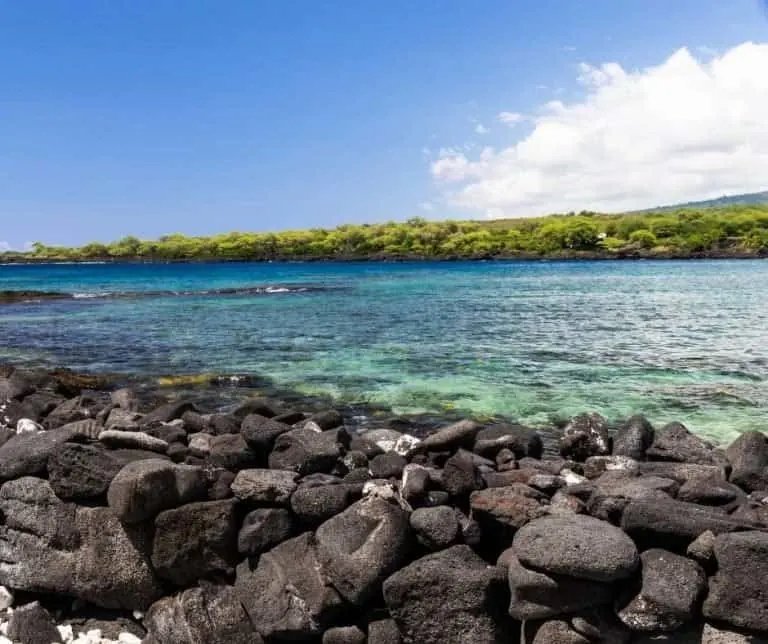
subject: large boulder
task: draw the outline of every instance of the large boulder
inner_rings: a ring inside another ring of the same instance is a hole
[[[47,481],[30,477],[4,483],[0,491],[0,513],[4,518],[4,525],[0,526],[0,584],[19,590],[73,596],[107,608],[145,609],[160,595],[160,588],[146,557],[147,536],[142,529],[126,529],[108,508],[85,507],[63,502],[57,497]]]
[[[242,603],[252,622],[263,637],[279,640],[301,640],[317,636],[338,617],[344,608],[342,599],[329,582],[317,557],[311,533],[305,533],[281,544],[259,557],[257,565],[254,569],[248,559],[238,566],[235,587]]]
[[[563,457],[582,462],[591,456],[610,455],[612,444],[606,419],[596,413],[585,413],[574,417],[568,421],[563,431],[560,441],[560,452]]]
[[[382,582],[407,559],[412,537],[407,513],[398,506],[375,496],[362,499],[340,514],[328,520],[317,529],[316,537],[318,558],[327,577],[345,600],[355,605],[362,605],[380,590]]]
[[[613,454],[617,456],[625,456],[640,461],[645,459],[646,452],[653,442],[654,436],[654,429],[650,422],[642,415],[635,415],[628,420],[618,431],[614,437],[613,442]]]
[[[768,439],[763,433],[755,431],[742,433],[726,450],[726,457],[731,466],[730,481],[749,492],[756,490],[768,490]]]
[[[231,486],[232,491],[237,498],[243,501],[258,504],[270,504],[288,506],[292,495],[296,489],[298,476],[297,472],[268,469],[246,469],[238,472]]]
[[[678,630],[697,617],[700,603],[706,590],[707,580],[706,574],[699,564],[692,560],[661,549],[651,549],[641,553],[642,579],[640,588],[617,603],[617,615],[627,627],[634,631],[665,632]]]
[[[48,429],[54,429],[77,421],[96,418],[99,412],[105,407],[106,401],[101,398],[91,394],[84,394],[62,402],[45,417],[44,422],[44,426]]]
[[[733,518],[720,509],[673,500],[655,499],[641,499],[630,502],[624,510],[621,522],[622,529],[643,549],[660,548],[683,554],[689,545],[700,535],[708,529],[716,535],[724,533],[753,529],[755,526],[746,521]]]
[[[148,631],[147,644],[248,644],[262,644],[263,640],[254,627],[240,602],[236,592],[232,586],[221,586],[203,582],[200,586],[188,589],[177,595],[163,598],[151,606],[144,619],[144,623]]]
[[[714,445],[694,435],[681,423],[673,422],[656,431],[653,442],[646,452],[647,459],[653,460],[679,462],[688,464],[717,465],[723,462],[723,458],[715,452]]]
[[[81,435],[77,428],[63,427],[58,429],[36,433],[24,433],[12,437],[0,447],[0,481],[11,480],[26,476],[36,476],[45,474],[50,456],[57,452],[67,442],[78,439]]]
[[[196,502],[162,512],[155,518],[155,534],[152,551],[152,562],[158,576],[180,586],[188,585],[198,580],[219,574],[232,575],[237,559],[237,523],[235,513],[236,499],[218,501]]]
[[[137,431],[124,431],[113,429],[109,429],[102,431],[99,435],[99,441],[110,448],[117,449],[137,449],[149,451],[161,454],[166,454],[169,446],[168,442],[150,435],[149,433]]]
[[[504,552],[501,558],[507,566],[508,574],[508,582],[511,594],[509,614],[517,620],[535,620],[548,618],[596,606],[609,604],[614,596],[614,587],[610,584],[575,578],[564,575],[543,572],[530,569],[523,565],[513,552]]]
[[[719,535],[715,542],[714,551],[717,562],[717,573],[710,579],[709,593],[704,603],[703,612],[706,617],[712,620],[718,620],[737,627],[764,632],[768,631],[768,593],[766,593],[766,579],[768,579],[768,533],[752,531],[747,532]]]
[[[49,479],[52,487],[58,496],[65,500],[76,500],[95,499],[105,496],[110,484],[124,466],[133,461],[157,458],[155,453],[133,450],[107,450],[100,446],[75,443],[65,443],[49,457],[48,466]]]
[[[503,568],[489,566],[466,545],[459,545],[421,558],[389,577],[383,585],[384,600],[406,641],[422,644],[499,644],[509,642],[514,626],[506,613],[509,602],[509,593]]]
[[[484,487],[484,481],[478,468],[473,461],[470,453],[461,450],[447,460],[442,471],[441,483],[444,490],[454,497],[465,498],[471,493]]]
[[[637,548],[631,539],[622,531],[609,523],[587,516],[574,514],[569,516],[554,516],[537,519],[522,527],[515,535],[512,548],[513,552],[524,565],[540,571],[600,582],[611,582],[631,576],[637,568],[639,561]]]
[[[110,509],[125,524],[139,523],[152,518],[162,511],[186,503],[204,498],[207,494],[207,480],[203,469],[195,466],[176,465],[166,460],[148,459],[132,462],[123,467],[114,478],[108,488],[107,498]]]

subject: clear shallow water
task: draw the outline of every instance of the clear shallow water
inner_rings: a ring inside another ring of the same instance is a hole
[[[76,299],[0,306],[0,360],[152,375],[209,372],[255,373],[270,376],[280,385],[309,394],[329,394],[344,401],[390,404],[398,414],[461,410],[474,415],[502,415],[542,425],[587,410],[596,410],[615,422],[634,413],[644,413],[656,424],[678,419],[698,433],[724,441],[747,429],[768,429],[768,261],[648,262],[560,262],[361,264],[70,265],[0,266],[0,289],[62,291],[84,295],[166,291],[147,297]],[[283,285],[323,287],[316,291],[268,294],[175,296],[166,292]]]

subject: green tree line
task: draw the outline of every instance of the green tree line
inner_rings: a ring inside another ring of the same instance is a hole
[[[699,209],[689,208],[653,213],[610,215],[585,212],[537,218],[478,221],[432,221],[416,218],[403,222],[338,226],[333,229],[313,229],[263,233],[237,232],[201,237],[172,234],[153,240],[141,240],[131,235],[110,243],[93,242],[77,247],[50,246],[38,241],[27,254],[16,254],[20,259],[47,260],[152,260],[157,261],[200,260],[287,260],[385,258],[447,258],[614,256],[686,256],[709,254],[721,256],[768,254],[768,205],[751,204]]]

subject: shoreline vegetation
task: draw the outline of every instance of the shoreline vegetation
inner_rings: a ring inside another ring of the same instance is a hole
[[[259,233],[234,232],[210,236],[186,236],[180,233],[165,235],[155,240],[141,240],[131,235],[110,243],[93,242],[77,247],[55,246],[36,241],[28,252],[8,251],[0,254],[0,263],[94,262],[327,261],[398,261],[499,259],[503,260],[562,259],[735,259],[768,257],[768,204],[739,204],[720,207],[686,207],[678,209],[614,215],[586,211],[546,217],[473,221],[428,221],[420,218],[377,224],[343,225],[336,228]]]

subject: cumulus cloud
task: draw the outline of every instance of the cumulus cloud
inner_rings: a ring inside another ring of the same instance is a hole
[[[476,133],[481,135],[486,134],[490,132],[490,129],[480,123],[477,123],[474,128]]]
[[[680,49],[660,65],[637,71],[628,71],[615,62],[594,66],[582,63],[578,71],[585,97],[577,102],[548,101],[530,118],[532,131],[512,146],[498,150],[487,148],[472,157],[455,149],[443,149],[431,165],[431,176],[445,186],[444,198],[453,205],[477,212],[491,212],[505,216],[530,215],[586,209],[605,211],[628,210],[768,188],[768,128],[764,127],[768,101],[768,45],[747,42],[702,62],[686,48]],[[522,119],[506,112],[497,117],[503,122],[514,123]]]

